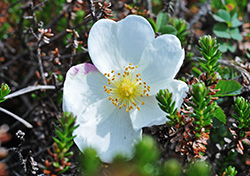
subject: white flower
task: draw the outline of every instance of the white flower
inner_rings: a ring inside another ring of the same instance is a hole
[[[131,157],[134,144],[141,139],[142,131],[143,127],[162,124],[166,122],[166,114],[159,108],[155,96],[160,89],[169,89],[173,94],[174,99],[176,102],[176,107],[180,107],[185,93],[188,89],[185,83],[174,79],[183,62],[184,56],[184,51],[181,47],[180,41],[173,35],[163,35],[156,38],[153,29],[146,19],[139,16],[131,15],[118,22],[106,19],[102,19],[95,23],[90,32],[88,42],[89,54],[94,65],[86,63],[77,65],[73,67],[68,71],[64,85],[63,106],[63,110],[71,112],[77,117],[77,122],[80,126],[74,131],[76,145],[82,150],[88,147],[92,147],[96,149],[100,157],[103,162],[111,162],[113,157],[119,153],[125,154]]]

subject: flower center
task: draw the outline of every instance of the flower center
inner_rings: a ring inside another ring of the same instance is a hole
[[[125,107],[127,112],[128,112],[135,107],[136,107],[139,111],[140,109],[138,105],[144,105],[144,101],[142,101],[142,97],[146,96],[148,97],[149,96],[148,92],[150,91],[150,86],[147,85],[145,81],[144,83],[141,78],[141,74],[136,72],[137,67],[139,66],[134,66],[130,63],[128,67],[125,67],[123,73],[115,73],[114,69],[113,71],[112,69],[111,73],[107,73],[103,74],[108,78],[108,85],[104,85],[104,91],[110,95],[108,98],[117,108],[121,109]]]

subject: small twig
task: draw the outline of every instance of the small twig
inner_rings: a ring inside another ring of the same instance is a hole
[[[219,63],[226,66],[230,67],[241,73],[243,76],[244,77],[248,79],[250,82],[250,76],[248,72],[244,69],[239,66],[235,65],[230,62],[226,60],[218,60]],[[198,59],[194,58],[192,58],[192,61],[196,62],[200,62]],[[204,58],[198,58],[202,60]]]
[[[190,22],[188,26],[188,29],[192,29],[191,28],[195,23],[199,21],[201,17],[207,15],[205,14],[210,13],[211,9],[211,5],[210,4],[211,0],[207,0],[205,4],[201,7],[199,11],[193,18]]]
[[[11,116],[23,124],[28,128],[33,128],[33,126],[29,123],[20,117],[13,113],[5,109],[0,107],[0,111],[5,113]]]
[[[242,76],[248,79],[249,82],[250,80],[250,76],[248,72],[244,69],[241,67],[237,65],[235,65],[226,60],[219,60],[217,61],[223,65],[228,66],[236,70],[242,74]]]
[[[87,53],[88,51],[89,50],[83,47],[80,47],[84,50],[83,51],[78,52],[73,55],[71,54],[73,53],[69,54],[62,55],[61,54],[60,59],[67,59],[71,57],[81,56]],[[51,58],[51,56],[45,56],[44,55],[43,60],[50,60]]]
[[[177,8],[175,9],[172,7],[176,6],[176,7],[180,5],[180,2],[177,0],[176,3],[177,4],[174,4],[174,0],[163,0],[163,10],[161,11],[169,13],[170,15],[170,13],[175,11],[175,13],[180,13],[178,11],[180,10]]]
[[[0,67],[0,71],[1,71],[8,68],[8,67],[14,63],[18,60],[28,55],[29,53],[29,51],[27,52],[28,51],[21,53],[16,56],[10,56],[11,60],[7,62]],[[66,30],[63,31],[53,37],[50,41],[51,42],[53,42],[59,39],[67,34]],[[76,25],[73,27],[71,28],[78,28],[87,23],[90,21],[90,18],[86,18],[88,19],[85,19],[80,23]],[[43,47],[48,44],[44,43],[41,43],[40,47],[42,48]],[[34,36],[31,38],[29,38],[29,41],[33,39],[38,37]],[[33,48],[33,50],[34,52],[36,48]],[[67,58],[69,57],[71,56],[67,56]]]
[[[151,12],[149,13],[152,13],[152,4],[151,0],[146,0],[147,6],[147,10]]]
[[[48,0],[44,0],[44,1],[40,3],[35,6],[34,6],[33,10],[35,10],[39,8],[44,5],[46,5],[44,4],[48,2]]]
[[[10,94],[4,97],[5,99],[9,99],[14,97],[22,95],[27,93],[30,92],[37,90],[44,89],[54,89],[57,87],[50,85],[40,85],[36,86],[30,86],[17,91]]]
[[[95,23],[97,20],[95,13],[95,9],[94,5],[93,0],[88,0],[89,6],[89,10],[92,18]]]
[[[3,14],[0,14],[0,18],[3,17],[8,13],[9,9],[13,8],[15,6],[19,3],[24,1],[26,0],[20,0],[14,3],[9,6],[8,7]]]
[[[41,59],[41,50],[39,45],[38,43],[37,52],[37,57],[40,71],[42,79],[44,85],[47,85],[44,73],[43,65]]]

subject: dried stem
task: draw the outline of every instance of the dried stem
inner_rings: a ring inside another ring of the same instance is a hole
[[[6,96],[5,95],[5,99],[8,99],[18,96],[34,91],[44,89],[42,90],[51,89],[55,89],[55,86],[49,85],[39,85],[37,86],[30,86],[17,91]]]
[[[39,66],[40,72],[42,79],[44,85],[47,85],[45,78],[44,71],[41,59],[41,50],[39,46],[39,45],[38,43],[37,52],[37,57]]]
[[[33,126],[29,123],[20,117],[13,113],[5,109],[0,107],[0,111],[7,114],[11,116],[23,124],[28,128],[33,128]]]
[[[97,20],[95,13],[95,9],[94,5],[93,0],[88,0],[89,6],[89,10],[92,18],[95,23]]]

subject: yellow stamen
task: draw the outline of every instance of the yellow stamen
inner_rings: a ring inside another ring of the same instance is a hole
[[[147,85],[146,82],[143,82],[140,73],[136,73],[136,68],[138,68],[138,66],[133,66],[133,64],[129,62],[129,66],[125,67],[124,66],[123,75],[119,72],[115,74],[115,70],[112,70],[111,73],[106,73],[104,74],[108,79],[107,85],[104,85],[104,89],[106,93],[110,95],[108,98],[119,109],[125,108],[127,112],[135,108],[139,111],[141,109],[137,106],[140,105],[145,105],[144,101],[142,101],[142,97],[146,96],[148,97],[149,96],[148,92],[150,92],[150,86]]]

